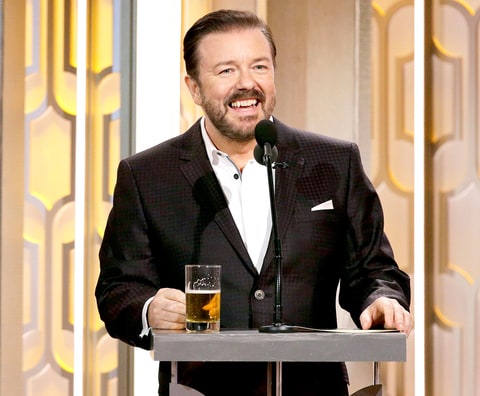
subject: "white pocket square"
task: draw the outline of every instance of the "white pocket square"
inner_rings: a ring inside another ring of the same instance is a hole
[[[328,200],[315,206],[311,208],[311,211],[328,210],[334,209],[332,200]]]

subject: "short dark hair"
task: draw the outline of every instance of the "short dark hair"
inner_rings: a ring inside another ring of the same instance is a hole
[[[183,42],[183,55],[187,74],[198,81],[198,45],[202,38],[211,33],[223,32],[227,32],[238,29],[251,29],[256,28],[260,29],[265,36],[270,46],[274,67],[276,64],[276,48],[270,27],[261,19],[257,15],[252,12],[240,10],[232,10],[222,9],[207,14],[195,22],[185,35]]]

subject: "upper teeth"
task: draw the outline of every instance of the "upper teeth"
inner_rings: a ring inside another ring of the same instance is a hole
[[[237,101],[231,103],[231,106],[236,108],[243,107],[253,106],[256,105],[257,101],[256,99],[249,99],[245,100]]]

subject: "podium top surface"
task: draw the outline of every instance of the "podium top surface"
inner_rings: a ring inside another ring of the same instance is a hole
[[[153,329],[153,359],[159,361],[236,361],[293,362],[374,361],[406,361],[406,335],[398,332],[387,332],[363,330],[352,330],[312,332],[285,333],[281,334],[261,333],[257,330],[222,330],[217,333],[188,333],[183,330],[157,330]]]

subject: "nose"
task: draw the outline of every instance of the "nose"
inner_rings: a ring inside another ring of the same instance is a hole
[[[250,70],[246,69],[241,69],[239,72],[237,82],[237,89],[242,90],[246,90],[253,89],[256,85],[255,79],[254,78]]]

